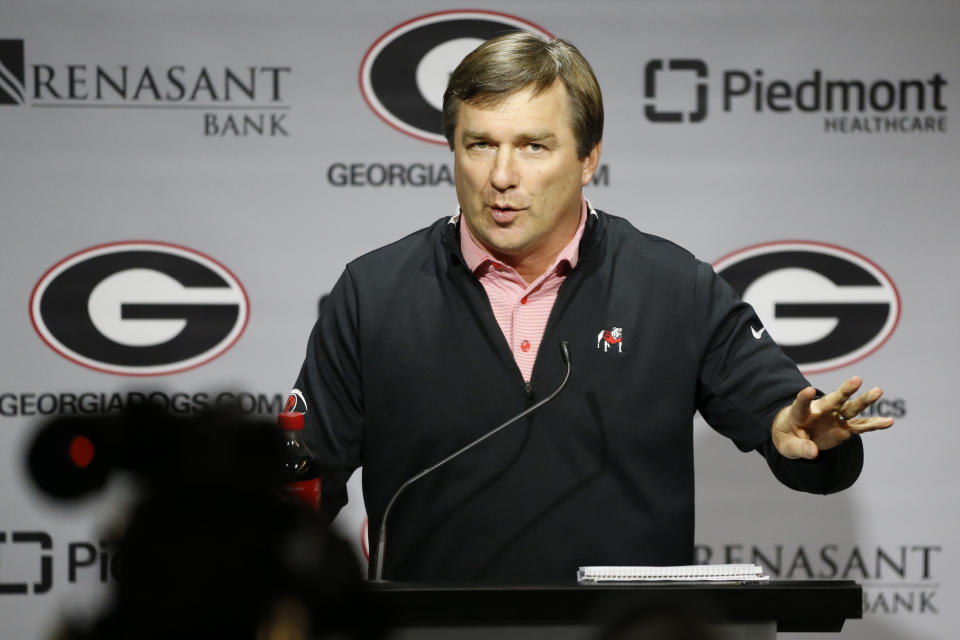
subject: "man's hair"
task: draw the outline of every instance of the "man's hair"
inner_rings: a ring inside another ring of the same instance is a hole
[[[509,33],[486,41],[465,57],[451,75],[443,99],[443,131],[452,151],[460,101],[479,107],[492,107],[515,92],[532,86],[534,96],[548,88],[560,77],[569,95],[569,119],[577,141],[578,156],[583,159],[602,140],[603,110],[601,90],[591,67],[581,53],[571,44],[561,39],[546,40],[530,32],[520,31]]]

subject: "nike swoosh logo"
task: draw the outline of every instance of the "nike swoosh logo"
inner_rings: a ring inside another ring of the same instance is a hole
[[[765,331],[765,327],[761,327],[759,331],[755,329],[751,326],[751,331],[755,339],[759,340]]]

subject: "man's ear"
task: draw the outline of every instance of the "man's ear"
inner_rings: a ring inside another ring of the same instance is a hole
[[[587,156],[581,160],[582,165],[581,186],[585,186],[589,184],[598,167],[602,148],[602,141],[597,143]]]

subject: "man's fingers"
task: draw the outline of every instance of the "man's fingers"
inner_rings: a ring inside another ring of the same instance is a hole
[[[857,418],[846,422],[847,426],[852,433],[859,434],[866,433],[866,432],[888,428],[894,424],[893,418]]]
[[[855,392],[859,389],[862,384],[862,379],[856,376],[847,380],[831,393],[824,396],[817,401],[817,409],[822,412],[839,411]]]
[[[799,459],[797,458],[811,459],[816,458],[818,454],[818,446],[811,440],[799,437],[791,437],[783,442],[778,449],[783,456],[789,459]]]
[[[869,391],[857,397],[846,402],[839,410],[839,415],[843,418],[847,420],[854,418],[879,399],[882,395],[882,390],[878,388],[874,388]]]
[[[809,416],[811,404],[816,396],[816,390],[812,387],[807,387],[798,393],[794,402],[790,408],[790,417],[794,424],[803,424]]]

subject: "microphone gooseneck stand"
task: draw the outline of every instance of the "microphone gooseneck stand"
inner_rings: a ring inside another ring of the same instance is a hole
[[[431,466],[421,471],[404,482],[393,495],[384,512],[379,532],[377,547],[373,558],[375,565],[375,574],[373,582],[384,582],[382,577],[385,552],[387,521],[392,507],[398,498],[409,486],[500,431],[536,410],[554,398],[565,388],[571,373],[571,363],[568,344],[564,339],[559,345],[562,357],[567,367],[565,375],[559,387],[547,397],[515,416]]]

